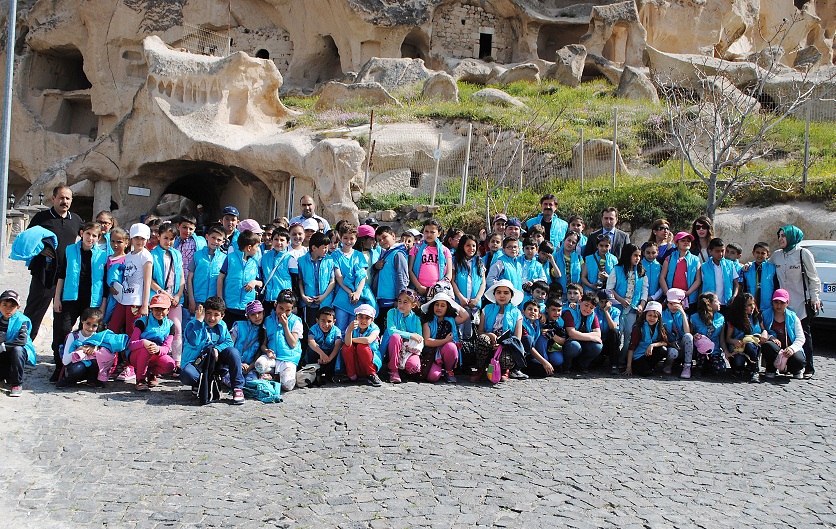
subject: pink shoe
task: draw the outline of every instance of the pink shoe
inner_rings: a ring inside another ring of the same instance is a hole
[[[691,376],[691,365],[687,365],[683,367],[680,377],[684,379],[689,379]]]
[[[394,384],[398,384],[402,382],[399,372],[397,370],[395,371],[390,372],[390,376],[389,381]]]
[[[116,380],[121,381],[126,381],[130,379],[135,378],[135,371],[133,366],[129,365],[125,367],[125,368],[120,375],[117,376]]]

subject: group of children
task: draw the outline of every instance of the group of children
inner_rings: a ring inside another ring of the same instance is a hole
[[[647,375],[659,371],[689,379],[694,365],[703,373],[722,373],[727,367],[757,382],[762,354],[768,378],[781,369],[798,377],[804,365],[799,317],[787,308],[788,294],[778,286],[767,243],[755,244],[752,264],[740,265],[741,249],[716,238],[707,241],[704,255],[692,253],[693,235],[682,231],[661,246],[654,235],[640,247],[627,243],[618,257],[610,253],[611,239],[605,234],[587,242],[582,218],[573,216],[562,241],[556,247],[539,224],[530,225],[522,239],[522,222],[499,215],[484,241],[453,228],[444,234],[437,219],[425,220],[421,232],[410,229],[399,235],[391,227],[341,222],[324,234],[315,221],[263,227],[253,219],[239,220],[237,208],[226,207],[219,222],[197,237],[194,218],[185,215],[175,222],[146,221],[122,230],[108,211],[83,226],[78,243],[68,246],[54,301],[56,370],[52,381],[63,389],[84,380],[100,388],[112,377],[135,381],[136,391],[147,391],[172,372],[197,393],[206,354],[232,392],[234,404],[244,403],[243,387],[248,380],[276,380],[286,392],[296,387],[299,367],[315,364],[316,383],[358,381],[380,387],[382,373],[393,384],[407,378],[454,382],[464,373],[473,381],[519,379],[573,372],[581,376],[599,363],[615,373]],[[15,356],[8,380],[20,393],[23,357],[35,361],[27,324],[20,311],[16,293],[9,291],[0,296],[1,359]],[[662,218],[654,224],[654,232],[671,229]],[[596,244],[596,251],[583,258],[586,244]]]

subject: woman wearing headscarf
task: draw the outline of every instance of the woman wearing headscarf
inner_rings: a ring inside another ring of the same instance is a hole
[[[804,236],[802,230],[792,224],[779,228],[777,249],[768,260],[776,266],[776,273],[780,287],[789,293],[790,301],[789,308],[801,317],[801,322],[806,340],[803,347],[806,360],[804,378],[811,379],[814,373],[813,358],[813,347],[810,327],[812,318],[807,316],[805,302],[809,299],[817,312],[821,307],[821,282],[818,276],[814,257],[810,251],[797,246]]]

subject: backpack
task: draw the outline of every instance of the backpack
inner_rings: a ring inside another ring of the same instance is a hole
[[[272,380],[257,379],[247,381],[244,386],[243,390],[246,397],[250,399],[255,399],[265,403],[277,403],[282,402],[281,391],[281,384]]]
[[[211,346],[204,349],[194,362],[195,367],[199,370],[198,395],[200,405],[205,405],[220,400],[220,390],[218,378],[216,374],[216,350]]]

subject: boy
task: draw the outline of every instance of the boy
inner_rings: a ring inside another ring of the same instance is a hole
[[[566,337],[561,316],[562,308],[562,301],[560,297],[551,297],[545,303],[546,309],[544,313],[544,319],[541,325],[541,329],[540,336],[535,345],[535,347],[542,357],[548,360],[554,369],[563,366],[563,347]]]
[[[714,292],[718,297],[721,307],[721,313],[725,315],[727,304],[737,295],[739,288],[738,273],[734,263],[725,258],[725,245],[721,238],[712,238],[709,243],[708,250],[711,258],[701,266],[702,286],[702,292]]]
[[[339,329],[335,324],[335,314],[333,308],[325,306],[319,309],[316,323],[310,327],[307,355],[306,359],[308,364],[319,364],[317,379],[320,384],[327,380],[331,380],[334,375],[337,356],[342,348],[342,335]]]
[[[378,312],[380,321],[376,322],[380,328],[385,328],[385,320],[389,310],[394,307],[398,294],[409,286],[408,257],[404,244],[395,242],[395,233],[389,226],[380,226],[376,232],[376,238],[382,251],[378,260],[372,267],[375,272],[372,278],[371,288],[377,299],[379,308]]]
[[[690,379],[693,356],[693,337],[690,331],[690,323],[681,302],[685,299],[685,292],[676,288],[670,288],[667,293],[667,306],[662,315],[662,321],[668,337],[668,347],[679,351],[678,358],[682,360],[683,366],[680,377],[684,379]]]
[[[429,219],[424,222],[423,229],[423,241],[412,248],[409,254],[409,273],[410,281],[421,296],[426,296],[428,289],[444,278],[451,282],[453,265],[452,256],[449,250],[440,242],[439,237],[442,227],[437,219]]]
[[[774,291],[779,288],[775,265],[768,261],[770,253],[770,248],[767,242],[759,242],[754,245],[752,253],[753,257],[753,262],[748,264],[742,272],[743,289],[754,296],[759,309],[762,312],[772,307],[772,298]]]
[[[333,270],[335,261],[326,258],[330,240],[323,232],[315,232],[311,237],[309,242],[310,246],[309,252],[298,259],[298,285],[306,324],[311,327],[318,321],[321,308],[328,308],[331,312],[331,316],[334,317],[333,309],[330,309],[335,282]]]
[[[702,281],[701,274],[699,274],[700,258],[690,252],[691,245],[694,238],[689,232],[678,232],[674,237],[674,242],[676,249],[672,250],[665,258],[660,274],[660,284],[665,295],[669,288],[678,288],[685,292],[683,304],[688,314],[693,314],[697,309],[696,301]]]
[[[180,380],[184,384],[192,387],[192,392],[196,394],[201,371],[194,364],[195,360],[203,353],[214,355],[217,365],[216,374],[225,369],[229,371],[229,376],[233,391],[233,404],[239,405],[244,403],[245,399],[243,394],[244,378],[242,373],[241,358],[240,353],[233,346],[233,341],[223,320],[226,307],[224,301],[216,296],[207,298],[204,303],[198,306],[193,319],[189,321],[184,332],[184,345],[181,360]]]
[[[223,252],[219,250],[225,239],[224,230],[219,226],[212,226],[207,229],[204,240],[206,245],[195,253],[188,269],[187,285],[189,313],[194,314],[198,305],[203,304],[209,297],[217,296],[217,279],[226,256]]]
[[[562,315],[567,335],[567,339],[564,348],[564,371],[568,371],[575,359],[578,363],[577,368],[580,374],[586,374],[592,361],[602,353],[602,338],[599,320],[595,315],[595,308],[598,303],[597,297],[590,293],[584,293],[577,308],[564,311]]]
[[[554,245],[549,241],[544,241],[539,244],[537,259],[543,268],[546,275],[546,280],[549,285],[557,281],[561,276],[561,271],[554,258]]]
[[[81,240],[65,248],[65,260],[61,263],[58,274],[58,280],[53,301],[54,327],[52,348],[56,365],[53,376],[56,380],[62,365],[61,357],[58,352],[66,337],[72,330],[75,322],[84,310],[91,307],[96,308],[101,306],[105,294],[104,285],[104,276],[107,259],[107,252],[98,247],[97,242],[101,233],[101,225],[97,222],[88,222],[82,225]]]
[[[545,315],[546,309],[545,301],[549,294],[550,288],[547,282],[542,280],[537,280],[532,283],[531,290],[531,299],[536,302],[541,313]]]
[[[265,313],[265,317],[271,313],[274,308],[278,294],[283,290],[293,288],[293,279],[290,268],[291,264],[295,259],[287,250],[290,239],[289,231],[277,227],[274,231],[271,241],[272,248],[262,255],[260,265],[264,286],[264,298],[263,302]]]
[[[520,261],[522,276],[522,289],[525,293],[524,298],[524,302],[532,298],[531,294],[532,286],[535,281],[545,281],[547,278],[544,268],[537,259],[538,249],[538,244],[530,238],[526,238],[523,243],[523,257]]]
[[[572,310],[576,309],[579,303],[583,293],[583,288],[579,283],[571,282],[567,284],[566,293],[567,300],[563,310]]]
[[[726,246],[724,257],[730,261],[734,263],[737,270],[739,273],[742,266],[739,261],[742,256],[743,251],[741,246],[736,243],[728,243]]]
[[[247,304],[255,299],[256,289],[263,286],[259,265],[259,259],[256,257],[260,236],[248,230],[239,233],[236,244],[239,251],[229,252],[221,268],[217,282],[217,292],[225,304],[225,311],[224,320],[229,328],[235,321],[245,319],[245,310]]]
[[[278,375],[284,392],[292,390],[296,384],[296,370],[302,354],[301,344],[304,328],[301,318],[293,314],[296,302],[296,298],[291,289],[285,289],[278,294],[275,310],[273,314],[266,319],[264,324],[267,340],[265,351],[268,355],[260,357],[256,364],[256,369],[263,373],[265,367],[272,368],[273,373]],[[259,362],[267,361],[269,357],[275,355],[267,364],[259,366]]]
[[[9,397],[22,397],[22,386],[24,374],[24,366],[27,362],[32,366],[36,365],[36,353],[30,335],[32,325],[30,320],[19,310],[20,304],[19,294],[13,290],[6,290],[0,296],[0,380],[5,380],[11,387]]]
[[[415,239],[417,230],[409,229],[401,234],[400,242],[403,244],[406,251],[410,252],[413,247],[415,243]]]
[[[221,248],[224,253],[235,252],[237,248],[237,239],[240,233],[236,228],[239,220],[239,211],[234,206],[227,206],[222,211],[221,222],[226,239],[226,241]]]
[[[595,310],[595,314],[598,319],[601,328],[602,348],[604,358],[609,360],[611,368],[611,374],[616,375],[621,372],[619,369],[621,336],[619,326],[621,314],[621,310],[613,305],[616,301],[614,296],[612,290],[601,289],[597,292],[598,304]]]
[[[543,226],[539,224],[535,224],[528,228],[527,235],[527,239],[533,241],[535,245],[539,247],[545,240],[545,232]]]
[[[593,293],[607,284],[608,279],[618,261],[617,257],[610,253],[611,242],[609,236],[603,233],[598,236],[596,243],[598,251],[587,256],[582,264],[581,279],[585,292]]]
[[[523,285],[522,264],[518,258],[519,246],[518,238],[508,237],[503,240],[503,252],[493,260],[486,278],[486,287],[490,289],[493,284],[502,279],[508,279],[513,285],[514,289],[523,291]]]
[[[183,215],[179,217],[177,226],[179,235],[174,242],[174,248],[181,251],[183,263],[183,276],[187,275],[196,253],[207,245],[206,239],[195,235],[196,223],[196,219],[188,215]]]

